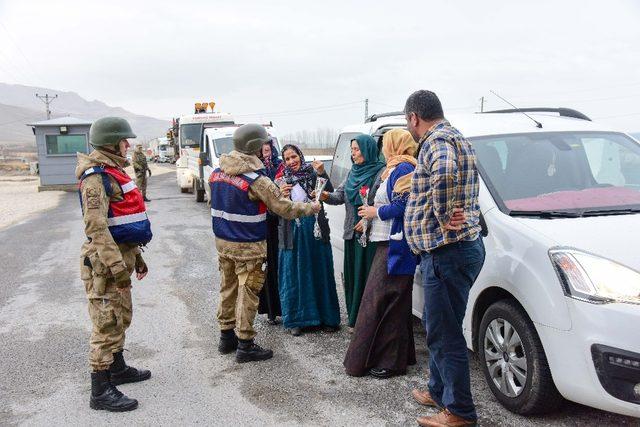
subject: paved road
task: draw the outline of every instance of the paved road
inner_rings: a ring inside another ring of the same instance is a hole
[[[258,318],[257,325],[259,342],[274,349],[275,357],[267,362],[237,365],[231,356],[219,356],[216,351],[218,331],[214,315],[219,281],[207,204],[196,204],[191,195],[181,194],[174,184],[174,173],[151,177],[148,195],[154,200],[148,206],[155,236],[145,255],[151,270],[146,280],[134,283],[134,320],[128,336],[126,357],[131,364],[151,369],[153,376],[148,382],[120,386],[127,394],[140,400],[139,410],[117,415],[88,409],[89,382],[87,351],[90,326],[83,288],[78,274],[79,249],[84,238],[77,195],[66,194],[57,208],[0,231],[0,425],[111,425],[115,423],[173,425],[199,424],[290,425],[414,425],[416,417],[429,412],[408,399],[411,388],[427,384],[425,337],[417,321],[415,327],[419,364],[409,370],[409,375],[384,381],[368,378],[349,378],[343,373],[342,360],[349,338],[346,329],[334,334],[318,333],[294,337]],[[555,415],[537,418],[523,418],[507,412],[493,399],[473,359],[472,384],[482,425],[505,425],[532,426],[637,425],[639,421],[568,403]],[[341,271],[341,252],[335,251],[336,271]]]

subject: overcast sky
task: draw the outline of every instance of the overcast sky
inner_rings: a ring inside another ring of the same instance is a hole
[[[446,112],[476,112],[484,95],[487,109],[509,107],[488,92],[494,90],[519,106],[562,106],[575,108],[598,120],[626,131],[640,131],[640,1],[434,1],[186,1],[50,1],[0,0],[0,81],[74,91],[90,100],[96,99],[139,113],[166,119],[191,112],[195,101],[216,101],[218,110],[232,112],[242,121],[272,120],[283,133],[328,126],[336,128],[363,121],[365,97],[370,99],[370,113],[401,109],[410,92],[424,87],[439,94]]]

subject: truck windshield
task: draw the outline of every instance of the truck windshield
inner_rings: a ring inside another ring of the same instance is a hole
[[[188,147],[192,148],[200,146],[200,142],[202,137],[202,124],[198,123],[194,123],[190,124],[185,124],[180,126],[180,146],[183,148]]]
[[[621,133],[599,132],[545,132],[472,138],[472,143],[476,151],[481,173],[493,196],[503,212],[514,215],[530,216],[534,214],[559,213],[572,213],[578,216],[632,213],[640,210],[640,144]]]

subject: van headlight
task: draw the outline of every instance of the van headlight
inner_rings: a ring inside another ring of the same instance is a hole
[[[549,251],[549,255],[562,284],[566,295],[579,300],[600,304],[618,302],[640,304],[640,273],[626,266],[602,257],[570,248],[554,248]]]

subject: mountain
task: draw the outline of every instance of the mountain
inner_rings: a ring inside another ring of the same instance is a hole
[[[50,105],[53,118],[68,116],[94,120],[100,117],[109,116],[119,116],[127,119],[140,139],[151,139],[165,134],[167,129],[170,125],[169,121],[132,113],[120,107],[112,107],[98,100],[89,101],[74,92],[67,92],[46,88],[0,83],[0,144],[21,144],[35,142],[31,128],[24,125],[30,122],[46,120],[45,105],[34,94],[40,94],[59,95]]]

